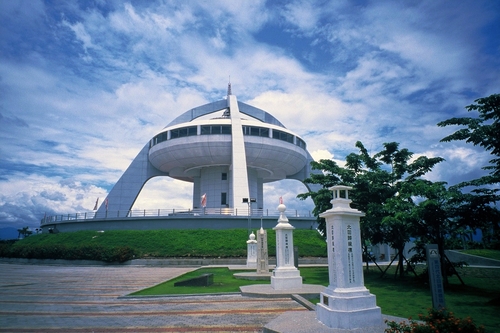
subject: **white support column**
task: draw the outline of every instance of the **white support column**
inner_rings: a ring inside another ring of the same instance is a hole
[[[376,306],[376,299],[364,285],[361,238],[359,219],[365,214],[350,207],[351,201],[348,197],[348,191],[352,187],[344,186],[335,186],[329,189],[333,191],[332,209],[326,211],[319,216],[326,219],[329,278],[329,285],[320,295],[320,301],[317,305],[316,310],[317,319],[325,325],[331,328],[346,329],[354,329],[382,325],[381,309]]]
[[[202,209],[201,202],[201,195],[202,197],[201,188],[201,184],[200,177],[193,177],[193,209],[198,208],[198,209]]]
[[[231,176],[232,192],[231,190],[233,208],[238,211],[238,215],[248,215],[248,207],[246,203],[242,203],[242,198],[250,198],[249,189],[245,145],[239,109],[236,97],[228,94],[227,99],[228,105],[230,112],[232,131],[232,155]]]

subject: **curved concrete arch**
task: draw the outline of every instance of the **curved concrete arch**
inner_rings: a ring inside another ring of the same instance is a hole
[[[96,214],[96,217],[101,217],[105,215],[107,211],[120,212],[128,212],[132,207],[145,184],[151,178],[159,176],[168,176],[168,173],[156,169],[149,161],[149,141],[141,150],[111,190],[105,200],[107,200],[107,206],[105,201],[102,202]]]
[[[320,188],[321,190],[322,186],[318,184],[309,184],[304,182],[305,179],[310,177],[311,174],[321,174],[321,171],[312,169],[311,164],[313,160],[313,159],[309,152],[307,152],[308,156],[308,159],[306,164],[302,170],[295,174],[291,176],[288,176],[287,179],[292,179],[297,180],[303,183],[310,192],[317,192]]]

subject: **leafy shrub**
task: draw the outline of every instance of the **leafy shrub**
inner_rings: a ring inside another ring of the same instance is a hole
[[[114,246],[92,245],[78,245],[72,246],[64,244],[55,245],[39,244],[29,244],[22,246],[11,246],[7,249],[1,251],[0,254],[4,257],[9,257],[33,259],[54,259],[77,260],[95,260],[109,262],[124,262],[133,259],[135,255],[134,250],[128,246]]]
[[[55,234],[39,234],[23,239],[4,249],[0,245],[0,256],[5,257],[48,259],[71,259],[113,261],[122,262],[134,258],[154,257],[158,258],[177,257],[189,257],[193,258],[206,257],[218,258],[237,257],[242,258],[246,257],[248,236],[247,229],[229,229],[223,230],[196,229],[192,230],[137,230],[93,231],[62,232]],[[294,230],[294,245],[299,246],[299,257],[326,257],[326,243],[315,230]],[[270,256],[275,255],[275,231],[271,229],[268,233],[268,247]]]
[[[491,245],[491,249],[496,250],[500,250],[500,240],[496,240],[492,242]]]
[[[15,239],[13,240],[0,240],[0,257],[10,257],[12,246],[19,240]]]
[[[453,333],[457,332],[466,333],[484,333],[485,331],[484,326],[477,327],[470,317],[464,319],[456,318],[453,313],[448,311],[445,309],[438,310],[434,309],[429,309],[429,313],[427,316],[419,315],[420,321],[415,321],[410,318],[408,323],[404,321],[401,324],[394,321],[385,321],[389,327],[384,331],[387,333],[443,333],[448,332]]]

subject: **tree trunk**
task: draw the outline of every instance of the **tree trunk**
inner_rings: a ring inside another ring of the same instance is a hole
[[[403,246],[398,248],[398,265],[400,279],[404,277],[404,258],[403,254],[404,248],[404,244]]]
[[[449,284],[447,270],[447,264],[445,256],[444,247],[444,238],[438,230],[437,241],[438,249],[440,258],[441,270],[441,271],[443,282],[444,287],[448,287]]]
[[[366,271],[370,270],[369,269],[369,262],[370,260],[367,247],[366,244],[362,246],[364,247],[363,248],[364,258],[366,262]],[[364,242],[362,243],[364,244]]]

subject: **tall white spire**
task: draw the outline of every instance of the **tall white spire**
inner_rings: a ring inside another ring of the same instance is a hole
[[[228,96],[232,95],[231,86],[230,77],[229,75],[228,89],[227,94]]]
[[[248,173],[246,157],[245,145],[240,113],[237,99],[235,95],[231,95],[230,87],[229,83],[228,92],[227,105],[230,113],[232,137],[232,157],[230,169],[231,175],[230,184],[232,191],[230,195],[230,204],[238,214],[246,215],[244,212],[250,213],[248,203],[242,203],[243,198],[247,198],[250,199],[250,193],[248,179]]]

